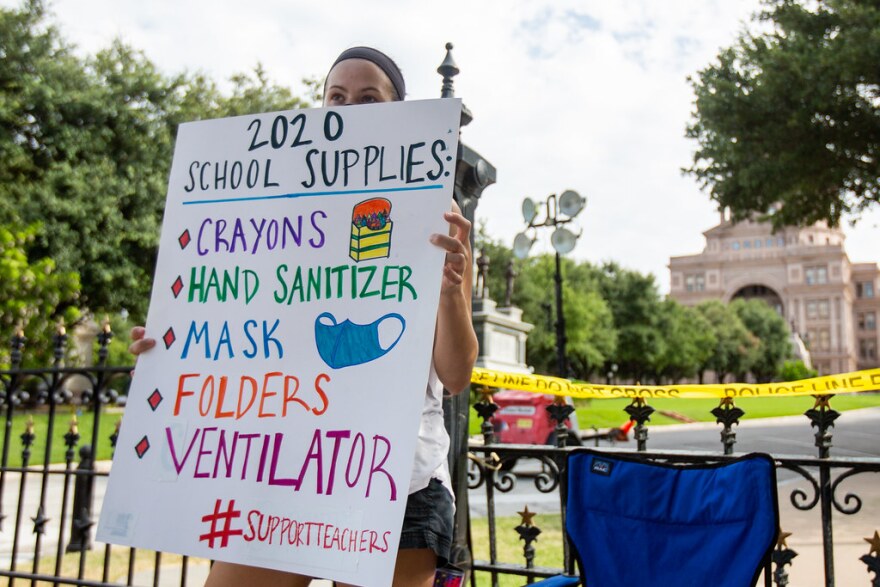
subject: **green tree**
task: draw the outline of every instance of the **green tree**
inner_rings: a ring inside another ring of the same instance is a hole
[[[720,206],[730,208],[735,220],[767,212],[775,225],[806,224],[824,220],[835,226],[846,213],[856,214],[880,201],[880,69],[880,4],[858,0],[765,0],[757,32],[744,32],[733,46],[722,50],[715,61],[690,81],[696,95],[696,108],[686,134],[698,142],[693,165],[685,171],[695,176]]]
[[[572,376],[581,379],[588,379],[612,357],[616,347],[616,334],[610,309],[599,292],[594,269],[587,263],[578,264],[569,259],[562,259],[563,287],[563,306],[566,328],[566,354]],[[529,335],[527,349],[527,362],[540,373],[557,374],[556,308],[554,296],[555,288],[555,260],[553,255],[538,255],[515,263],[517,275],[512,293],[512,303],[523,309],[523,319],[535,326]],[[478,228],[476,242],[476,257],[482,255],[489,260],[487,281],[490,297],[499,303],[503,302],[506,290],[508,264],[513,258],[512,251],[501,243],[491,239],[482,228]]]
[[[29,0],[18,10],[0,8],[0,150],[0,225],[41,223],[42,228],[33,244],[33,253],[53,259],[61,272],[79,271],[82,283],[81,304],[95,311],[128,309],[135,320],[142,321],[149,297],[170,164],[177,124],[190,120],[303,106],[306,102],[291,95],[291,90],[273,85],[258,65],[253,74],[234,76],[231,95],[225,95],[205,76],[165,76],[141,53],[118,41],[93,57],[77,58],[48,17],[42,0]]]
[[[590,270],[577,265],[571,259],[562,259],[563,288],[563,310],[565,319],[566,357],[571,371],[570,375],[580,379],[588,379],[612,357],[616,347],[616,333],[611,312],[600,292]],[[529,363],[542,373],[557,373],[557,353],[555,287],[555,259],[553,255],[538,255],[521,262],[513,299],[515,304],[523,309],[523,318],[536,326],[528,338],[527,356]]]
[[[785,360],[779,374],[781,380],[787,382],[800,380],[815,377],[818,375],[818,371],[807,367],[802,360]]]
[[[21,331],[27,339],[24,365],[29,366],[51,364],[52,358],[51,340],[57,329],[57,323],[70,324],[80,317],[77,308],[79,288],[78,274],[71,272],[67,273],[56,270],[55,264],[51,259],[41,258],[31,259],[28,253],[38,229],[34,226],[23,229],[11,229],[0,225],[0,332],[11,334]],[[0,348],[0,365],[9,366],[9,347],[4,343]]]
[[[657,384],[664,378],[674,383],[680,379],[695,377],[703,364],[709,360],[717,343],[713,328],[707,319],[695,308],[684,306],[672,299],[666,299],[661,303],[658,319],[658,325],[662,343],[654,365],[654,378]]]
[[[661,351],[662,339],[658,324],[661,300],[653,275],[645,275],[632,270],[627,270],[612,262],[608,262],[594,271],[601,295],[611,309],[614,328],[617,332],[617,349],[613,357],[609,357],[609,361],[613,361],[618,365],[620,376],[638,381],[654,375],[654,366]]]
[[[784,319],[772,308],[766,303],[760,300],[750,300],[738,299],[731,302],[731,307],[749,331],[754,335],[758,342],[754,358],[749,367],[750,371],[758,382],[768,382],[779,376],[784,361],[790,357],[792,352],[789,327]]]
[[[695,306],[711,326],[715,339],[715,345],[712,353],[701,366],[698,374],[700,382],[702,383],[705,370],[713,370],[718,382],[723,382],[726,377],[731,374],[743,374],[749,371],[755,358],[759,342],[755,336],[748,330],[734,310],[728,305],[718,300],[710,300]]]

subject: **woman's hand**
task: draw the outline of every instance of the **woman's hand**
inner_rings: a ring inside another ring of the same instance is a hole
[[[448,293],[462,292],[462,286],[465,282],[465,278],[471,263],[471,255],[469,239],[471,223],[459,213],[454,211],[444,212],[444,218],[450,225],[450,235],[436,234],[431,235],[430,242],[446,251],[441,288],[441,294]]]
[[[141,326],[136,326],[131,329],[130,334],[132,342],[128,349],[136,357],[154,347],[156,343],[155,339],[145,337],[145,328]]]
[[[435,337],[433,357],[435,369],[443,385],[450,393],[455,394],[467,388],[470,382],[472,368],[478,352],[478,345],[471,318],[472,258],[470,239],[471,223],[461,214],[458,206],[453,202],[452,211],[444,213],[444,218],[450,225],[449,235],[434,234],[429,238],[433,244],[446,251],[446,258],[444,263]]]

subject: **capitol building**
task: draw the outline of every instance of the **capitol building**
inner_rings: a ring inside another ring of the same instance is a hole
[[[807,344],[812,365],[821,375],[879,367],[877,318],[880,313],[880,269],[876,262],[852,262],[845,251],[845,236],[842,230],[820,223],[807,227],[787,227],[774,232],[770,223],[754,221],[731,222],[728,215],[722,214],[720,223],[703,233],[706,239],[704,250],[698,254],[670,258],[671,285],[670,296],[684,305],[694,305],[705,300],[718,299],[728,302],[739,297],[762,299],[778,311]]]

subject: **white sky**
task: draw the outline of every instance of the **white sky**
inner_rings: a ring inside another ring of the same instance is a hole
[[[261,62],[273,80],[301,94],[300,78],[321,77],[340,50],[357,44],[373,45],[394,57],[405,73],[409,100],[439,97],[441,79],[435,70],[445,56],[445,42],[454,42],[454,57],[462,72],[455,80],[456,93],[474,113],[474,121],[463,130],[463,140],[498,168],[498,183],[486,189],[477,211],[478,220],[484,220],[491,235],[509,245],[524,226],[519,208],[525,196],[536,200],[573,188],[589,200],[575,224],[584,230],[571,257],[589,261],[615,260],[626,267],[655,274],[663,292],[669,290],[668,257],[701,252],[704,242],[701,232],[718,223],[717,210],[691,177],[682,176],[680,168],[688,165],[696,145],[683,137],[694,97],[685,79],[710,63],[721,46],[729,45],[759,4],[757,0],[447,0],[440,2],[251,0],[244,2],[209,0],[56,0],[50,5],[66,39],[91,54],[118,36],[142,51],[166,73],[202,71],[220,82]],[[880,212],[877,208],[852,229],[846,226],[851,261],[877,261]],[[544,229],[534,250],[550,251],[549,230]],[[14,0],[0,0],[3,6],[18,6]]]

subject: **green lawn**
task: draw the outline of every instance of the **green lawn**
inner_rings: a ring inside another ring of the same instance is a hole
[[[603,399],[601,400],[575,400],[579,427],[582,431],[587,430],[594,426],[600,430],[620,426],[630,418],[623,410],[631,401],[626,399]],[[657,425],[680,424],[683,420],[661,414],[660,411],[678,414],[696,421],[715,421],[715,417],[711,415],[711,410],[719,405],[719,399],[652,399],[649,404],[657,410],[651,417],[649,425],[653,426]],[[753,398],[740,398],[736,400],[736,405],[745,411],[744,419],[762,418],[802,414],[813,406],[816,401],[810,396],[795,397]],[[830,403],[835,410],[842,411],[870,407],[880,406],[880,394],[876,393],[837,394]],[[479,435],[480,419],[472,407],[469,428],[470,435]]]
[[[13,417],[9,445],[8,467],[17,467],[22,465],[22,444],[21,435],[25,432],[28,419],[33,416],[35,438],[31,446],[30,465],[43,465],[46,447],[48,420],[48,413],[41,411],[30,412],[18,413]],[[49,463],[64,463],[67,449],[64,437],[69,431],[73,412],[68,408],[62,408],[57,411],[52,434],[52,448]],[[115,430],[117,422],[122,418],[122,411],[102,412],[99,428],[97,460],[106,460],[112,457],[112,446],[109,438]],[[80,438],[74,450],[74,464],[79,462],[79,446],[92,443],[93,419],[91,412],[77,415],[77,425]],[[0,452],[3,448],[4,438],[0,436]]]
[[[148,550],[138,549],[132,562],[129,547],[113,546],[110,551],[107,580],[121,584],[125,582],[130,563],[135,572],[152,576],[156,565],[156,552]],[[107,550],[101,545],[86,553],[84,567],[84,580],[101,581],[103,574]],[[59,577],[77,577],[81,553],[63,553]],[[161,553],[160,576],[175,576],[169,569],[181,566],[182,556],[170,553]],[[53,556],[46,556],[41,558],[38,570],[41,573],[53,575],[57,559]],[[209,560],[190,558],[187,565],[190,570],[197,566],[208,566]],[[34,567],[32,561],[19,563],[19,569],[29,571]],[[35,587],[53,587],[56,583],[37,581]],[[25,580],[19,583],[25,586]]]

